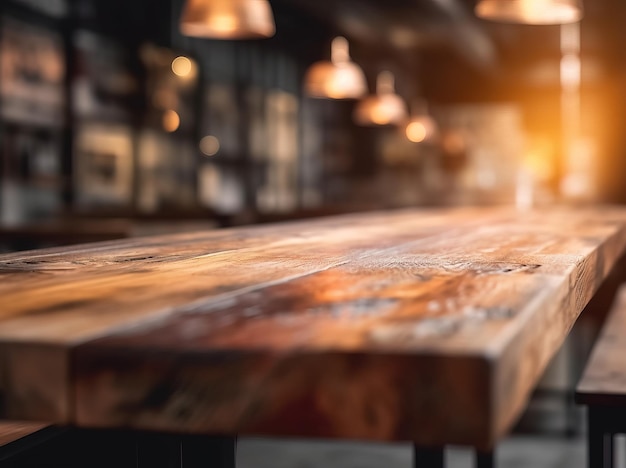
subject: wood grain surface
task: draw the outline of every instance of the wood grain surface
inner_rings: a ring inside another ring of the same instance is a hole
[[[578,387],[576,397],[577,402],[588,405],[601,406],[626,407],[626,286],[622,286],[609,316],[597,341]]]
[[[518,418],[534,385],[590,298],[626,248],[626,209],[601,207],[580,209],[556,208],[522,212],[509,208],[467,208],[451,210],[413,210],[342,216],[313,221],[121,241],[0,256],[0,377],[5,416],[70,423],[88,427],[117,427],[200,433],[253,434],[377,440],[410,440],[426,446],[453,443],[490,449]]]
[[[43,429],[47,426],[47,425],[29,422],[20,422],[0,421],[0,447],[16,441],[30,435]]]

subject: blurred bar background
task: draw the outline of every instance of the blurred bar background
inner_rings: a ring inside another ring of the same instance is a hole
[[[626,195],[622,174],[626,168],[626,134],[622,129],[626,104],[624,52],[626,5],[619,0],[587,1],[583,22],[563,25],[505,24],[478,19],[471,0],[271,0],[276,35],[269,38],[236,40],[192,37],[181,34],[182,0],[3,0],[0,9],[0,243],[4,251],[89,240],[308,217],[322,214],[412,206],[500,204],[522,207],[558,202],[624,202]],[[331,60],[331,43],[338,36],[347,38],[334,42],[334,64],[347,58],[365,82],[342,83],[356,95],[373,94],[391,84],[403,106],[395,121],[386,121],[383,108],[359,109],[370,104],[354,99],[322,99],[314,97],[312,64]]]

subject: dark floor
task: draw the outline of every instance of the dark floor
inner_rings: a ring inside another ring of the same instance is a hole
[[[497,468],[586,468],[585,409],[569,406],[560,399],[549,395],[533,399],[512,435],[501,443],[496,452]],[[341,443],[240,438],[238,444],[237,468],[412,468],[412,447],[408,444]],[[453,447],[446,450],[446,468],[473,468],[473,454],[469,449]],[[626,468],[625,445],[617,443],[616,467]]]
[[[412,452],[410,445],[394,445],[331,443],[291,441],[271,441],[260,439],[241,439],[238,446],[237,468],[412,468]],[[503,442],[497,452],[497,468],[586,468],[586,450],[584,440],[580,438],[568,439],[564,437],[526,436],[512,436]],[[471,452],[464,449],[451,448],[446,451],[447,468],[469,468],[473,466]]]

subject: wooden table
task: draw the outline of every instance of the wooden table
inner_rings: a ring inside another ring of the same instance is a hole
[[[518,418],[540,376],[588,301],[626,248],[626,208],[608,207],[579,209],[556,208],[520,213],[511,208],[468,208],[351,215],[312,221],[102,243],[76,247],[0,256],[0,388],[4,397],[0,417],[44,421],[90,428],[124,428],[191,434],[258,435],[410,442],[435,452],[419,451],[426,464],[441,464],[439,448],[447,444],[469,445],[487,454]]]

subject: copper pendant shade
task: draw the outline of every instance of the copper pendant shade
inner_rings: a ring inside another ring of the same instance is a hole
[[[561,24],[574,23],[580,21],[583,16],[583,9],[581,0],[480,0],[475,9],[476,15],[484,19],[502,22],[538,25]]]
[[[218,39],[256,39],[272,37],[275,33],[275,26],[274,19],[270,4],[267,0],[187,0],[181,17],[180,26],[182,35]]]
[[[337,37],[332,41],[331,50],[331,60],[314,63],[307,72],[305,78],[305,90],[308,95],[315,98],[338,99],[358,99],[367,93],[367,83],[363,70],[350,58],[348,41],[342,37]]]
[[[399,125],[403,124],[408,118],[408,113],[406,103],[395,91],[395,79],[392,73],[386,71],[379,74],[377,80],[377,93],[367,97],[360,101],[355,109],[354,116],[355,123],[359,125],[366,126]]]

